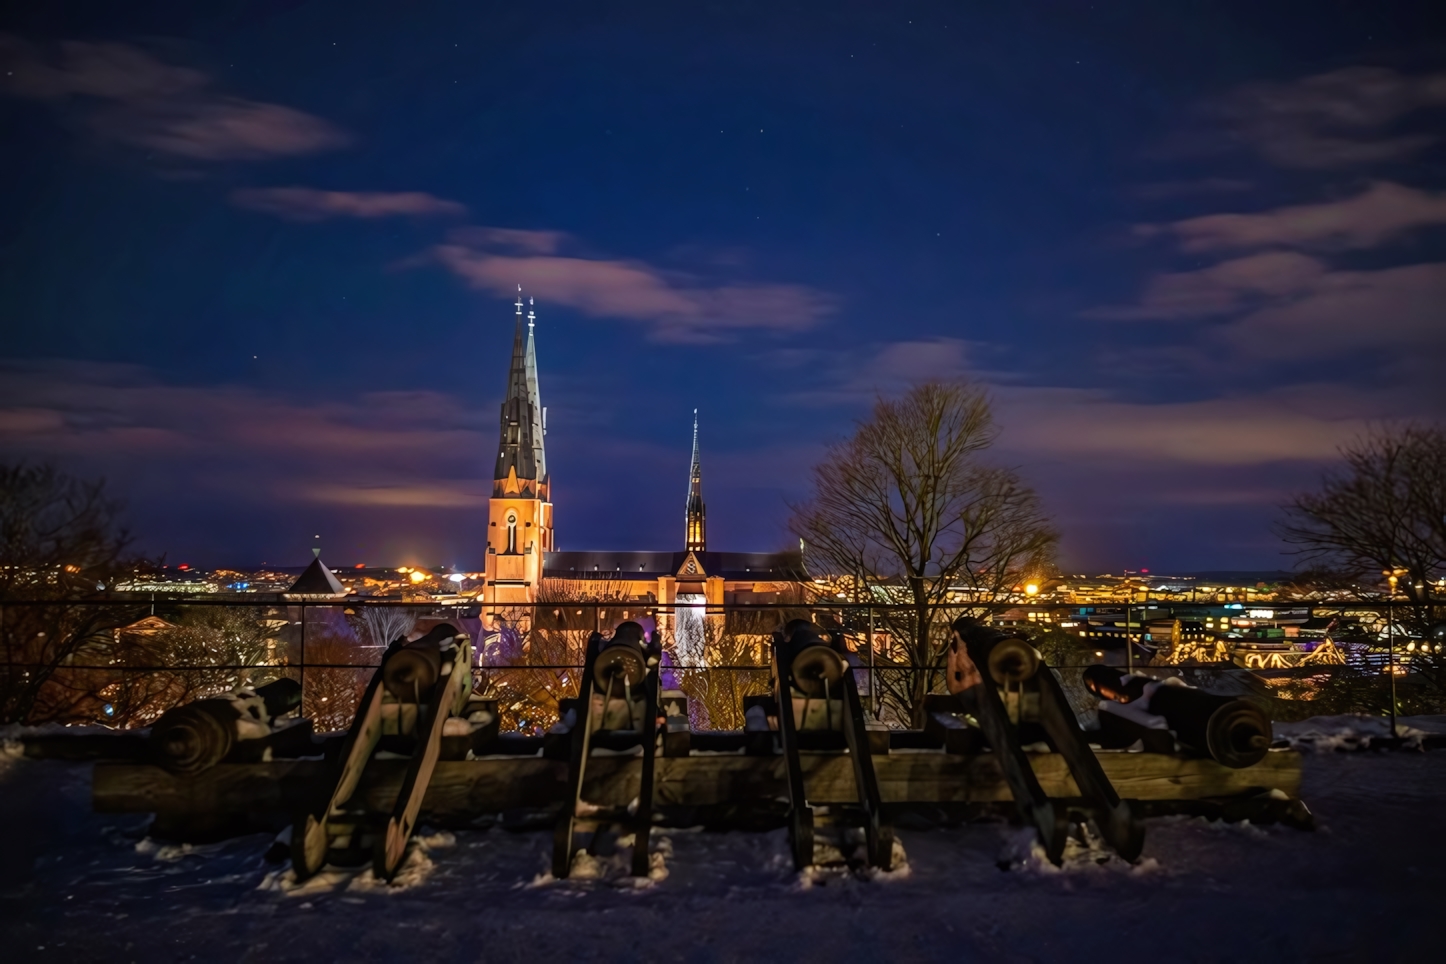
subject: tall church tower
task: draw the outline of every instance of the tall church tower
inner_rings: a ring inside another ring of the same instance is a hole
[[[493,492],[490,499],[484,586],[482,601],[490,606],[534,602],[543,575],[543,553],[554,549],[550,483],[544,451],[545,412],[540,403],[534,341],[535,312],[529,308],[525,341],[523,330],[523,303],[519,286],[515,332],[507,392],[501,408],[499,452],[495,466]]]
[[[693,443],[689,488],[686,505],[686,550],[690,552],[699,552],[706,551],[706,510],[701,491],[701,470],[699,450],[697,410],[694,410]]]

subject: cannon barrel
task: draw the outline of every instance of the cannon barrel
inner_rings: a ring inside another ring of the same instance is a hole
[[[826,639],[814,623],[801,619],[791,621],[780,631],[776,633],[781,670],[792,681],[792,685],[808,698],[823,697],[830,688],[841,679],[848,666],[832,636]]]
[[[1225,766],[1238,769],[1252,766],[1264,758],[1271,743],[1272,731],[1269,719],[1259,707],[1243,699],[1208,693],[1192,687],[1152,682],[1144,677],[1128,676],[1116,669],[1100,665],[1087,668],[1083,678],[1088,689],[1105,699],[1123,703],[1139,703],[1142,709],[1165,720],[1180,742],[1195,752],[1209,756]]]
[[[230,755],[239,741],[268,737],[272,719],[296,708],[301,703],[301,685],[294,679],[282,678],[254,689],[242,688],[227,696],[206,698],[169,710],[152,726],[149,741],[150,755],[155,762],[171,772],[194,775],[213,766]]]
[[[270,683],[254,688],[255,694],[262,699],[269,718],[275,718],[299,707],[302,701],[302,684],[298,681],[285,676]]]
[[[1083,683],[1089,691],[1102,699],[1122,703],[1131,702],[1142,697],[1146,686],[1152,681],[1142,676],[1127,675],[1112,667],[1099,664],[1084,668],[1082,675]]]
[[[794,686],[808,697],[822,697],[841,679],[846,668],[846,663],[840,655],[827,645],[816,644],[806,646],[796,651],[791,661],[789,670]]]
[[[1035,676],[1042,664],[1042,656],[1028,641],[967,617],[961,617],[952,625],[966,646],[968,655],[975,665],[985,667],[996,683],[1000,685],[1020,683]]]
[[[458,633],[455,627],[444,623],[436,626],[417,640],[394,642],[386,655],[382,670],[383,684],[390,695],[401,703],[419,703],[424,701],[441,674],[443,649],[450,649]]]
[[[620,681],[626,688],[642,684],[647,675],[647,649],[643,630],[640,624],[629,621],[621,624],[615,629],[612,638],[606,639],[595,633],[592,642],[598,647],[593,670],[594,680],[599,689],[606,693],[611,692],[614,685]]]
[[[241,715],[234,701],[224,698],[211,698],[197,701],[169,710],[152,726],[149,742],[152,758],[160,765],[173,773],[195,774],[214,766],[230,753],[237,740],[236,724]]]

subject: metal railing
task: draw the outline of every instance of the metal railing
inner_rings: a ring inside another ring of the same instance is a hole
[[[474,638],[476,690],[499,700],[506,729],[542,730],[556,720],[557,700],[575,694],[587,636],[629,619],[640,622],[664,644],[664,685],[689,693],[697,727],[741,728],[741,697],[768,690],[769,634],[789,619],[806,618],[845,634],[856,654],[857,673],[868,708],[878,718],[898,724],[907,722],[912,695],[943,690],[943,660],[925,666],[912,661],[915,608],[896,604],[833,602],[662,606],[648,601],[566,599],[486,608],[478,604],[379,600],[309,601],[173,598],[0,601],[0,708],[9,720],[144,725],[178,703],[282,676],[296,678],[303,686],[303,710],[322,729],[344,729],[390,638],[449,621]],[[998,620],[1017,616],[1020,630],[1035,636],[1081,716],[1089,714],[1094,702],[1078,683],[1078,670],[1103,658],[1149,673],[1183,675],[1194,685],[1235,690],[1270,701],[1279,717],[1339,711],[1437,711],[1446,705],[1440,685],[1443,654],[1419,651],[1403,629],[1400,640],[1337,633],[1345,661],[1249,673],[1234,663],[1160,666],[1145,638],[1162,619],[1192,620],[1208,612],[1242,613],[1218,603],[1097,604],[1084,606],[1029,600],[938,607],[929,633],[936,653],[954,617],[967,614]],[[1390,602],[1364,600],[1275,604],[1298,621],[1375,614],[1375,625],[1397,626]],[[1093,621],[1102,636],[1076,636],[1058,625]]]

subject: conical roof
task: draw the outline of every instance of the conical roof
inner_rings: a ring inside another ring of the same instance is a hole
[[[322,562],[318,556],[286,592],[287,597],[315,597],[334,598],[347,595],[347,591],[340,583],[332,572]]]

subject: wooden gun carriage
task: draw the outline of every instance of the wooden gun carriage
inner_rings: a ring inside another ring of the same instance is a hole
[[[1091,821],[1122,858],[1135,860],[1143,848],[1145,815],[1186,812],[1310,826],[1310,813],[1300,801],[1301,759],[1292,749],[1269,747],[1269,722],[1234,705],[1220,722],[1220,698],[1185,700],[1208,718],[1166,721],[1177,732],[1225,726],[1233,752],[1215,753],[1205,739],[1177,740],[1150,717],[1144,723],[1117,714],[1102,731],[1082,731],[1056,678],[1027,640],[961,619],[949,657],[947,693],[928,697],[924,729],[887,728],[866,716],[843,638],[803,622],[774,635],[770,694],[745,698],[745,728],[737,732],[691,729],[686,694],[662,688],[658,652],[636,627],[590,638],[577,698],[563,701],[561,722],[545,735],[499,732],[497,702],[472,694],[471,640],[450,626],[438,626],[421,641],[394,643],[370,682],[346,736],[283,740],[264,757],[234,753],[205,768],[178,769],[151,750],[138,759],[97,762],[92,798],[97,811],[154,813],[154,834],[196,838],[292,825],[292,867],[303,877],[330,860],[356,864],[368,850],[378,875],[388,879],[401,866],[409,834],[421,819],[456,823],[529,814],[554,826],[553,874],[566,877],[582,836],[618,827],[634,834],[632,872],[648,873],[648,834],[656,822],[692,824],[713,814],[765,813],[787,826],[795,865],[812,864],[815,815],[826,808],[828,821],[864,829],[866,863],[886,870],[892,862],[892,817],[912,807],[965,815],[1011,809],[1036,830],[1048,858],[1059,861],[1071,822]]]

